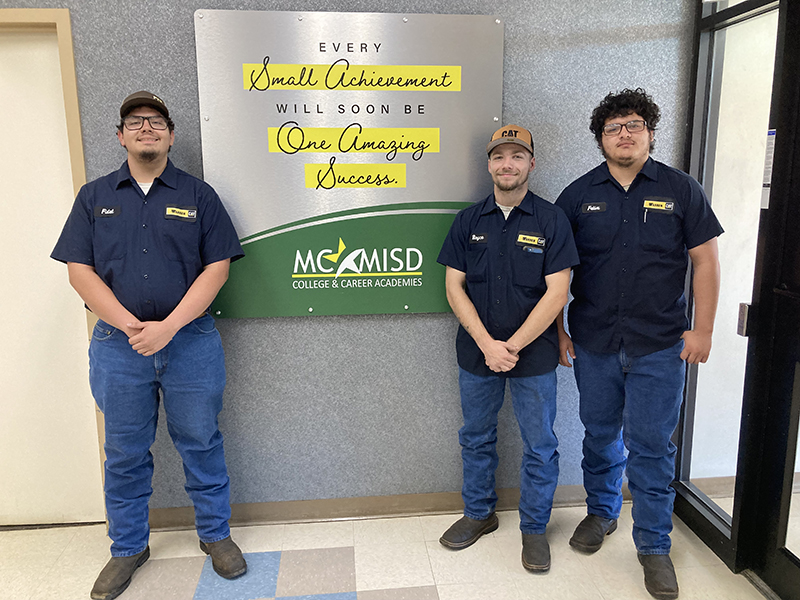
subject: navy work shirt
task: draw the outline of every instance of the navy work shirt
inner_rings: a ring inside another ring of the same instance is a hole
[[[544,277],[572,267],[578,263],[578,257],[568,221],[562,210],[529,191],[520,204],[511,211],[506,221],[493,195],[458,212],[436,261],[466,274],[466,291],[488,333],[495,339],[506,341],[516,332],[548,289]],[[458,363],[461,368],[476,375],[487,376],[521,377],[545,374],[556,368],[558,361],[558,341],[556,328],[554,323],[520,352],[517,364],[509,372],[497,373],[490,370],[480,349],[463,327],[459,327],[456,342]]]
[[[101,279],[112,291],[122,305],[141,321],[161,321],[171,313],[206,265],[226,259],[236,260],[244,255],[235,230],[229,216],[213,188],[204,182],[177,168],[168,160],[165,170],[154,182],[146,196],[132,177],[126,160],[119,170],[89,183],[81,188],[51,257],[62,262],[74,262],[93,266]]]
[[[705,243],[723,232],[699,183],[685,173],[649,158],[626,192],[611,175],[605,162],[572,183],[562,193],[556,203],[566,214],[572,225],[581,263],[575,268],[571,290],[574,298],[569,308],[570,333],[577,344],[597,353],[616,353],[622,344],[629,356],[641,356],[668,348],[676,344],[689,325],[686,314],[685,279],[688,266],[688,250]]]

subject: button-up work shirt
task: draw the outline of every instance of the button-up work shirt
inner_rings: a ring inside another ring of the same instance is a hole
[[[674,346],[688,327],[684,289],[688,263],[687,250],[703,244],[723,232],[700,185],[687,174],[649,158],[626,192],[611,175],[605,162],[568,186],[556,201],[572,224],[581,264],[575,268],[571,291],[574,297],[569,309],[570,333],[577,344],[597,353],[614,353],[623,345],[628,355],[641,356]]]
[[[132,177],[126,160],[119,170],[85,185],[81,189],[51,257],[62,262],[74,262],[93,266],[101,279],[112,291],[119,302],[141,321],[162,320],[172,312],[206,265],[226,259],[236,260],[244,254],[229,216],[213,188],[202,181],[177,168],[169,161],[163,173],[156,178],[146,196]]]
[[[466,274],[466,293],[474,305],[483,324],[493,338],[506,341],[517,331],[547,290],[545,277],[576,265],[578,259],[569,223],[561,209],[529,192],[520,204],[513,209],[506,220],[493,195],[459,212],[444,242],[437,261]],[[484,355],[463,327],[459,327],[456,343],[458,362],[460,367],[479,376],[497,375],[512,377],[539,375],[552,371],[558,363],[558,340],[555,325],[551,326],[520,352],[518,364],[508,373],[495,373],[486,366]]]

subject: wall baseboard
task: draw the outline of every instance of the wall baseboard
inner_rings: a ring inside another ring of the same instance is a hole
[[[464,509],[460,492],[442,492],[436,493],[294,501],[236,504],[232,505],[231,526],[237,526],[306,522],[414,516],[460,512]],[[192,507],[154,508],[150,512],[150,525],[153,530],[169,530],[190,529],[194,528],[194,511]],[[558,486],[554,499],[554,507],[581,506],[585,500],[585,492],[581,485]],[[515,510],[519,504],[519,488],[497,489],[498,499],[497,510]],[[631,498],[628,490],[624,485],[623,496],[627,501]]]

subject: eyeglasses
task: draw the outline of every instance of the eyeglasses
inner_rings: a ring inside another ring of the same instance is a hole
[[[140,130],[143,126],[145,119],[149,122],[151,128],[155,130],[162,130],[167,129],[168,123],[166,118],[162,116],[127,116],[122,119],[125,129],[132,130]]]
[[[602,131],[604,135],[611,136],[619,134],[624,126],[630,134],[637,133],[642,131],[646,128],[646,124],[644,120],[633,120],[626,123],[614,123],[603,125]]]

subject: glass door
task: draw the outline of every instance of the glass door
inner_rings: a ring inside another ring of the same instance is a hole
[[[739,2],[704,2],[699,27],[698,73],[690,172],[703,183],[726,233],[719,239],[723,284],[710,361],[689,370],[683,420],[677,432],[679,455],[676,477],[676,513],[735,571],[749,569],[784,599],[800,600],[800,460],[798,434],[800,415],[800,150],[800,2],[747,0]]]

